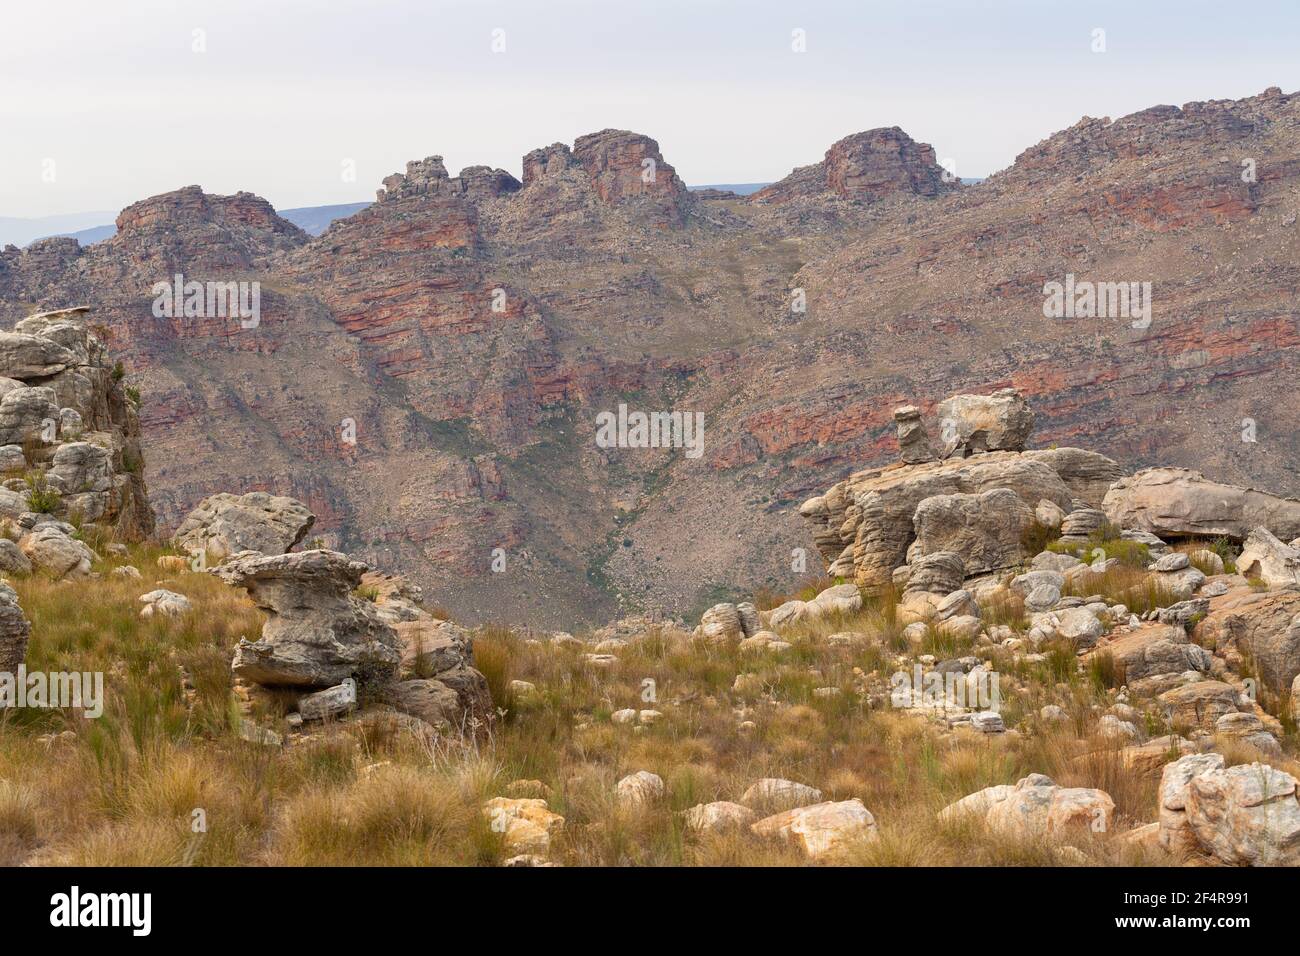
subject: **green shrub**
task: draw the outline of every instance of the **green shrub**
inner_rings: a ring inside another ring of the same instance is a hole
[[[25,479],[28,486],[27,503],[30,510],[37,513],[55,514],[61,505],[61,497],[58,492],[48,486],[44,473],[28,474]]]

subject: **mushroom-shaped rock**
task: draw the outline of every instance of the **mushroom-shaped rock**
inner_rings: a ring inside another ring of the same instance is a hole
[[[260,684],[330,688],[347,678],[374,679],[395,677],[400,659],[400,642],[395,631],[381,620],[371,604],[351,597],[367,566],[335,551],[314,550],[296,553],[273,555],[250,553],[235,556],[211,572],[233,586],[246,588],[255,604],[269,615],[259,641],[240,640],[231,668],[237,676]]]

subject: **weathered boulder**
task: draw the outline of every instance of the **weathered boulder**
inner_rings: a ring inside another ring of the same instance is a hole
[[[1093,474],[1119,468],[1105,457],[1073,449],[1076,455],[999,451],[936,462],[881,468],[856,473],[800,507],[800,514],[814,525],[814,541],[836,575],[852,576],[867,593],[878,593],[892,584],[893,570],[907,563],[907,552],[916,535],[913,520],[919,505],[928,498],[946,495],[979,495],[995,489],[1011,489],[1029,509],[1044,499],[1065,510],[1079,493],[1053,468],[1053,464],[1089,472],[1078,463],[1099,460]],[[1080,487],[1089,488],[1096,479],[1087,476],[1080,479]]]
[[[65,370],[77,362],[77,356],[53,339],[43,336],[13,332],[0,332],[0,376],[21,381],[47,378]]]
[[[257,551],[272,556],[286,553],[303,540],[315,521],[315,516],[300,502],[288,496],[274,496],[261,491],[241,495],[220,492],[205,499],[181,522],[172,539],[176,546],[191,553],[204,553],[218,560],[243,551]]]
[[[619,803],[627,807],[638,808],[646,807],[661,799],[665,793],[665,785],[661,777],[651,772],[642,770],[626,776],[619,780],[615,789],[615,794]]]
[[[1038,524],[1045,528],[1052,529],[1059,529],[1066,516],[1066,512],[1058,505],[1044,498],[1035,505],[1034,516]]]
[[[237,555],[211,571],[230,585],[247,589],[254,603],[269,615],[259,641],[240,639],[231,668],[237,676],[260,684],[308,687],[331,687],[352,676],[363,680],[395,677],[400,659],[400,642],[393,628],[381,620],[371,603],[351,597],[367,566],[335,551],[316,550],[271,556],[255,553]]]
[[[1088,648],[1094,645],[1105,632],[1105,626],[1095,613],[1086,607],[1072,607],[1060,612],[1058,616],[1058,623],[1055,629],[1057,636],[1069,641],[1077,648]]]
[[[1180,627],[1161,624],[1149,624],[1121,636],[1104,647],[1104,651],[1110,653],[1121,669],[1124,681],[1130,684],[1153,676],[1169,674],[1181,674],[1187,671],[1209,672],[1213,658],[1207,650],[1187,640],[1185,631]]]
[[[0,445],[19,445],[48,446],[56,443],[59,409],[53,389],[46,387],[21,387],[7,392],[0,400]]]
[[[706,610],[702,616],[700,626],[700,632],[703,637],[712,642],[739,641],[746,636],[742,620],[735,604],[727,603],[720,603]]]
[[[1195,746],[1185,738],[1171,734],[1151,739],[1143,743],[1127,746],[1121,752],[1121,759],[1125,768],[1142,775],[1153,775],[1162,771],[1166,764],[1183,756],[1196,752]]]
[[[355,681],[349,678],[338,685],[324,690],[305,695],[298,700],[298,713],[304,721],[313,720],[322,720],[347,713],[357,706],[357,689]]]
[[[0,673],[15,674],[19,665],[24,662],[31,630],[30,625],[18,602],[17,593],[6,584],[0,581]]]
[[[1024,557],[1021,545],[1022,534],[1033,522],[1033,510],[1013,491],[1004,487],[977,494],[958,494],[934,496],[920,501],[913,518],[918,556],[941,551],[961,554],[967,576],[1009,568],[1019,564]]]
[[[900,457],[903,462],[910,464],[933,461],[938,457],[931,443],[922,420],[920,408],[909,405],[896,408],[893,413],[900,452]]]
[[[699,833],[719,833],[740,830],[755,821],[757,815],[753,810],[740,804],[727,801],[716,801],[706,804],[699,804],[684,811],[684,821],[689,830]]]
[[[759,617],[765,618],[768,626],[773,628],[800,623],[812,623],[837,614],[851,614],[861,610],[863,603],[861,592],[855,584],[840,584],[823,590],[811,601],[794,600],[786,602]]]
[[[544,857],[550,850],[552,841],[563,832],[565,818],[549,810],[546,800],[537,798],[518,798],[496,797],[485,801],[482,807],[482,812],[492,832],[501,834],[506,851],[517,854],[534,854]]]
[[[940,424],[945,457],[952,455],[963,457],[994,450],[1023,451],[1034,422],[1034,413],[1018,390],[1006,388],[989,395],[958,394],[940,402],[936,411]]]
[[[1000,785],[967,796],[941,811],[941,819],[949,819],[969,813],[981,816],[989,828],[1009,835],[1023,838],[1066,835],[1073,831],[1108,832],[1113,821],[1114,804],[1109,795],[1098,789],[1060,787],[1044,774],[1030,774],[1012,786]]]
[[[1213,732],[1219,717],[1237,711],[1238,691],[1230,685],[1221,681],[1207,680],[1187,684],[1165,692],[1158,698],[1170,723],[1176,726],[1197,728]]]
[[[1286,689],[1300,672],[1300,593],[1291,590],[1257,591],[1249,587],[1233,587],[1221,596],[1210,600],[1208,610],[1192,631],[1193,640],[1223,657],[1230,668],[1243,671],[1248,660],[1253,663],[1265,685],[1277,693]]]
[[[1225,536],[1245,540],[1252,530],[1262,526],[1285,541],[1300,536],[1300,501],[1276,496],[1253,489],[1211,481],[1198,471],[1181,468],[1148,468],[1117,481],[1106,494],[1103,507],[1110,521],[1118,526],[1146,531],[1161,536]]]
[[[1160,788],[1160,844],[1174,850],[1203,852],[1228,865],[1273,866],[1300,866],[1300,804],[1297,800],[1296,781],[1291,775],[1260,762],[1226,768],[1222,755],[1212,753],[1187,756],[1166,766]]]
[[[147,618],[157,615],[168,617],[174,617],[182,615],[191,610],[192,605],[189,599],[185,595],[165,589],[157,589],[140,596],[139,601],[145,605],[141,610],[140,616]]]
[[[1106,516],[1101,510],[1090,508],[1077,508],[1066,515],[1060,526],[1061,537],[1063,541],[1085,542],[1093,535],[1102,531],[1106,523]]]
[[[418,718],[428,724],[458,734],[471,734],[490,721],[492,716],[492,701],[486,678],[476,669],[466,666],[459,666],[441,672],[434,678],[417,678],[382,684],[378,687],[380,699],[402,712]]]
[[[0,572],[8,574],[15,574],[26,575],[32,572],[32,563],[16,543],[6,538],[0,538]]]
[[[96,555],[85,543],[72,537],[54,525],[44,525],[25,535],[19,540],[19,546],[34,567],[50,574],[56,578],[76,578],[88,575]]]
[[[1257,527],[1251,531],[1245,540],[1241,554],[1236,563],[1238,572],[1248,578],[1259,578],[1271,588],[1280,588],[1300,590],[1300,550],[1284,543],[1264,527]]]
[[[749,829],[758,836],[782,838],[797,846],[811,860],[829,862],[844,860],[856,849],[879,838],[878,828],[874,818],[858,798],[844,801],[819,803],[794,808],[757,821]]]
[[[910,567],[910,573],[903,593],[918,592],[936,595],[945,595],[960,590],[966,574],[964,559],[959,553],[948,551],[935,551],[918,557]]]

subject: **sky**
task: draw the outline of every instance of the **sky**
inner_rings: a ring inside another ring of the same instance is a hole
[[[649,134],[687,184],[768,182],[821,158],[829,144],[852,132],[898,124],[963,177],[980,177],[1009,165],[1020,151],[1087,115],[1118,117],[1150,106],[1254,95],[1270,86],[1300,89],[1300,0],[1065,2],[1050,0],[864,0],[711,2],[707,0],[477,0],[218,0],[66,0],[39,2],[0,1],[0,217],[32,217],[121,208],[133,201],[194,183],[215,194],[251,190],[281,208],[371,200],[383,177],[426,155],[443,155],[451,172],[480,163],[520,174],[521,156],[533,148],[612,126]]]

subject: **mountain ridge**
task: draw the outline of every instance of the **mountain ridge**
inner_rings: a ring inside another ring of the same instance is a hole
[[[1281,385],[1294,370],[1297,337],[1285,294],[1294,257],[1287,227],[1297,100],[1272,89],[1255,98],[1149,109],[1114,122],[1087,119],[1025,150],[1014,166],[971,189],[947,181],[928,150],[895,128],[845,137],[822,160],[749,197],[691,193],[649,137],[613,129],[528,153],[522,179],[474,166],[451,178],[434,156],[385,181],[385,198],[311,238],[253,197],[157,196],[124,210],[128,229],[88,250],[58,239],[0,257],[0,299],[7,320],[30,305],[95,300],[147,397],[144,431],[164,451],[154,479],[160,522],[170,526],[213,490],[280,490],[308,502],[331,542],[377,563],[415,568],[465,618],[607,618],[621,607],[695,611],[726,591],[789,585],[792,552],[809,546],[795,510],[802,498],[893,451],[891,408],[910,401],[927,409],[950,392],[1018,385],[1043,409],[1039,437],[1048,443],[1108,430],[1126,467],[1149,463],[1158,443],[1173,464],[1210,465],[1229,481],[1252,469],[1282,492],[1296,491]],[[1152,328],[1142,335],[1106,319],[1051,326],[1042,318],[1042,285],[1068,272],[1105,279],[1153,279],[1160,290]],[[251,335],[218,320],[159,319],[149,314],[148,286],[175,272],[261,279],[262,323]],[[644,409],[702,411],[707,421],[706,454],[695,462],[673,449],[602,449],[593,442],[593,416],[622,402]],[[1248,248],[1231,228],[1263,228],[1270,257],[1201,275],[1174,256],[1178,248],[1224,246],[1227,263]],[[1280,440],[1232,445],[1246,417]],[[1241,183],[1235,154],[1239,143],[1257,161],[1258,182]],[[355,445],[342,438],[345,420],[356,424]],[[491,570],[499,548],[507,571]]]

